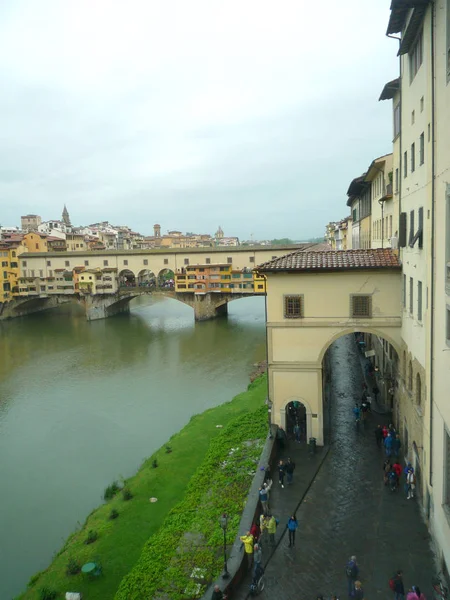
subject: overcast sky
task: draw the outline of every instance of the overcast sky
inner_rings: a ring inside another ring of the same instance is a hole
[[[117,0],[0,0],[0,225],[19,225],[21,214],[39,213],[44,220],[59,218],[65,202],[75,225],[107,220],[150,234],[154,222],[167,229],[212,233],[221,225],[225,234],[254,239],[281,237],[301,239],[322,234],[327,221],[347,216],[346,193],[350,180],[364,171],[373,158],[391,151],[391,102],[377,102],[384,83],[398,76],[397,43],[385,37],[390,0],[323,0],[319,3],[294,0]]]

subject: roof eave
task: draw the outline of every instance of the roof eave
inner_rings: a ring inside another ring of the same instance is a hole
[[[372,267],[368,266],[356,267],[335,267],[313,268],[305,268],[301,269],[291,268],[269,268],[265,269],[261,267],[257,267],[256,270],[261,273],[278,273],[282,272],[285,273],[289,272],[304,273],[306,272],[311,273],[338,272],[359,271],[390,270],[401,270],[402,266],[400,265],[394,265],[384,266],[378,265]]]

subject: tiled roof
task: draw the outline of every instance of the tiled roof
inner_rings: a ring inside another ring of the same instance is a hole
[[[381,268],[400,269],[401,265],[397,255],[390,249],[365,249],[367,250],[317,251],[299,251],[292,253],[262,264],[258,267],[258,271],[264,272],[277,271],[315,271],[354,270],[377,269]]]

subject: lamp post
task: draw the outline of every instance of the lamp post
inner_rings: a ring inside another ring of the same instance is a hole
[[[226,536],[228,524],[228,517],[226,513],[223,513],[219,521],[221,527],[223,531],[223,539],[224,561],[224,572],[222,576],[223,579],[227,579],[231,576],[230,575],[227,568],[226,542]]]

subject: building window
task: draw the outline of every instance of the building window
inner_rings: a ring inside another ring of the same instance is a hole
[[[43,270],[39,270],[39,274],[40,278],[43,278]]]
[[[51,266],[51,261],[46,261],[46,266],[49,267]]]
[[[371,318],[372,301],[372,297],[369,295],[351,295],[351,318]]]
[[[252,263],[256,262],[255,261],[255,260],[254,256],[250,256],[249,258],[249,262]]]
[[[422,96],[420,100],[420,112],[423,112],[424,108],[424,97]]]
[[[26,261],[22,261],[22,267],[27,267],[27,262]]]
[[[395,170],[395,192],[398,193],[399,189],[399,170],[397,167]]]
[[[450,345],[450,309],[448,306],[446,309],[446,340],[448,345]]]
[[[418,280],[418,287],[417,292],[418,296],[417,300],[418,304],[418,308],[417,317],[419,321],[422,321],[422,282]]]
[[[414,216],[414,210],[413,210],[411,211],[410,212],[410,219],[409,238],[409,243],[410,247],[413,247],[413,241],[415,233],[414,232],[415,219]]]
[[[421,31],[418,36],[416,41],[412,49],[409,54],[410,76],[410,81],[412,82],[420,67],[423,61],[423,32]]]
[[[415,121],[415,111],[413,110],[411,114],[411,124],[414,125]]]
[[[89,266],[89,261],[87,260],[85,260],[84,263],[85,266]]]
[[[103,260],[103,266],[107,267],[108,265],[108,260]]]
[[[144,265],[148,265],[148,259],[143,259],[143,263]]]
[[[399,102],[394,109],[394,138],[395,138],[399,135],[400,131],[400,104]]]
[[[414,302],[414,295],[413,290],[414,288],[413,279],[411,276],[409,279],[409,310],[411,315],[413,314]]]
[[[419,161],[420,165],[423,165],[424,163],[424,132],[422,132],[421,136],[420,134],[419,145]]]
[[[284,318],[302,318],[304,315],[304,300],[303,295],[291,295],[287,296],[284,296]]]
[[[432,125],[428,124],[428,128],[427,133],[428,142],[430,142],[431,138],[431,126]]]
[[[412,363],[413,362],[409,361],[408,370],[408,389],[411,393],[413,390],[413,374]]]
[[[404,168],[404,172],[403,174],[405,179],[407,176],[408,162],[407,151],[405,151],[404,154],[403,166]]]
[[[210,258],[206,258],[206,264],[211,264],[211,259]]]
[[[65,266],[68,267],[70,266],[70,261],[65,261]]]
[[[35,272],[36,271],[32,270],[30,272],[30,277],[34,278],[35,276]]]
[[[416,379],[416,401],[419,406],[421,405],[422,401],[422,388],[420,375],[417,372]]]
[[[444,504],[448,506],[450,503],[450,435],[448,431],[444,430],[445,457],[445,469],[444,474],[445,478],[444,487]]]
[[[187,265],[189,265],[189,259],[187,258],[184,259],[184,264]]]
[[[406,307],[406,275],[403,275],[403,279],[402,294],[402,304],[405,309]]]
[[[128,260],[124,259],[126,260],[123,260],[123,262],[124,266],[128,266]]]
[[[392,232],[393,218],[391,214],[389,217],[389,238],[393,237],[392,236]]]
[[[232,264],[232,257],[227,257],[227,262],[228,264]]]
[[[169,261],[166,257],[164,260],[164,264],[166,265],[170,262]]]
[[[411,172],[414,172],[415,170],[415,143],[412,143],[411,146],[411,158],[410,156],[411,164]]]

